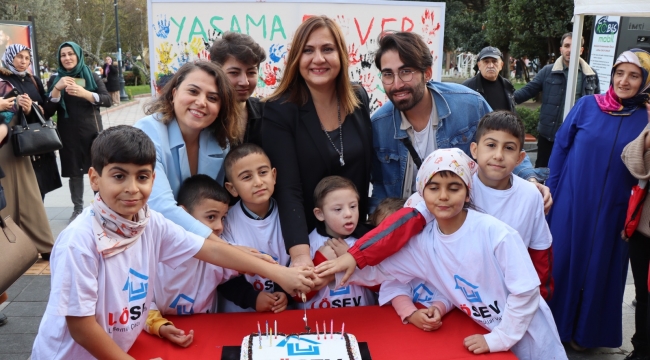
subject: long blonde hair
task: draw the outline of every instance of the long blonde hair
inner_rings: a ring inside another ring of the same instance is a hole
[[[217,91],[221,104],[218,116],[215,120],[208,128],[214,135],[222,148],[238,144],[243,136],[243,131],[239,125],[240,111],[234,89],[219,65],[209,61],[198,61],[196,62],[189,62],[183,65],[166,84],[159,95],[153,102],[146,105],[145,114],[150,115],[158,113],[157,119],[165,124],[169,124],[175,117],[173,102],[173,90],[179,87],[180,85],[190,73],[196,70],[200,70],[212,76],[215,80]]]
[[[351,114],[360,104],[350,80],[348,69],[349,65],[349,61],[346,43],[341,30],[337,23],[325,15],[311,17],[304,21],[298,28],[292,40],[287,59],[287,64],[279,86],[266,101],[272,101],[280,99],[284,94],[288,94],[288,101],[300,105],[304,105],[309,100],[309,89],[299,70],[301,55],[311,33],[316,30],[325,27],[330,31],[335,41],[335,45],[338,52],[341,66],[340,71],[336,78],[336,90],[340,101],[342,113],[346,115]]]

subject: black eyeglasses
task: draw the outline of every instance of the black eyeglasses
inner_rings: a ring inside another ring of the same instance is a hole
[[[398,71],[398,75],[401,80],[405,82],[411,81],[416,70],[406,69],[402,69]],[[382,71],[381,74],[381,80],[384,85],[389,85],[393,84],[395,77],[395,73],[388,71]]]

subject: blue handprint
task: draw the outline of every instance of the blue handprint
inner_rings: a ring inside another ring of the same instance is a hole
[[[163,16],[161,15],[158,16],[159,19],[157,23],[158,27],[154,24],[153,26],[157,37],[165,39],[167,38],[170,32],[170,22],[166,19],[166,15]]]
[[[285,45],[276,44],[272,44],[269,49],[269,57],[272,62],[275,63],[279,62],[285,55],[286,57],[286,50],[284,50]]]

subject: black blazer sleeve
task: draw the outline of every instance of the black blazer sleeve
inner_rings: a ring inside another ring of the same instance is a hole
[[[305,244],[309,246],[308,229],[303,202],[303,194],[298,157],[295,141],[297,124],[300,119],[300,112],[298,106],[280,99],[279,100],[267,102],[264,108],[261,136],[263,148],[269,157],[273,166],[277,169],[277,179],[273,196],[277,200],[281,227],[287,252],[292,246]]]

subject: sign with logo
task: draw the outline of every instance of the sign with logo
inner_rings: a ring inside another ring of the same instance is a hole
[[[619,34],[620,20],[620,16],[606,16],[598,15],[595,22],[590,61],[589,64],[594,71],[598,74],[600,91],[604,93],[608,90],[610,81],[612,67],[616,58],[616,46]]]
[[[442,72],[445,7],[444,2],[361,0],[336,1],[334,7],[330,1],[316,0],[297,0],[293,1],[273,0],[244,1],[222,0],[150,0],[148,8],[149,41],[151,68],[152,89],[159,88],[186,62],[209,58],[209,46],[226,31],[248,34],[267,52],[267,59],[259,66],[259,76],[255,96],[268,97],[276,89],[283,74],[290,43],[295,31],[302,22],[313,15],[327,15],[339,24],[346,41],[349,59],[349,74],[352,81],[359,82],[366,90],[370,98],[370,107],[372,111],[380,107],[387,99],[377,68],[373,65],[374,53],[378,47],[377,39],[382,32],[390,30],[413,32],[420,34],[428,46],[433,57],[433,79],[440,81]]]

